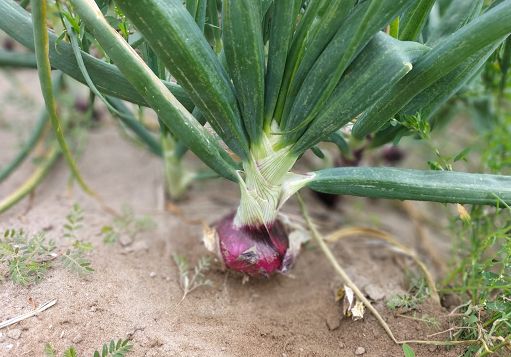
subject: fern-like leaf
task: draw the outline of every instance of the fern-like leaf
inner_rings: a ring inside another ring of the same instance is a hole
[[[124,340],[120,339],[116,342],[115,340],[111,340],[109,344],[105,343],[102,348],[101,353],[97,350],[94,353],[94,357],[124,357],[132,350],[133,346],[130,344],[128,339]]]
[[[70,271],[77,273],[79,275],[86,275],[91,273],[95,270],[91,266],[91,262],[85,257],[83,251],[75,249],[71,250],[67,250],[66,254],[63,254],[61,258],[63,266]]]
[[[70,347],[65,351],[63,356],[66,357],[77,357],[77,353],[74,347],[70,346],[72,347]]]
[[[79,204],[75,203],[72,207],[70,213],[66,217],[66,222],[64,225],[64,237],[69,239],[74,240],[78,239],[77,235],[77,231],[82,227],[82,223],[84,218],[83,211]]]
[[[44,351],[45,357],[55,357],[57,356],[56,351],[52,346],[50,343],[46,343],[44,349]]]

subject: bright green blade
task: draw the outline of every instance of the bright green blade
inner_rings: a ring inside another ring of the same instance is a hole
[[[511,0],[506,0],[456,32],[440,41],[436,46],[419,60],[410,73],[406,76],[395,86],[385,93],[379,102],[368,110],[355,124],[352,132],[355,137],[360,138],[379,129],[416,96],[431,85],[452,71],[470,57],[476,54],[484,48],[492,44],[501,42],[511,31]]]
[[[170,72],[189,94],[195,105],[199,108],[215,131],[230,148],[241,158],[247,158],[249,154],[249,148],[248,141],[239,112],[233,87],[226,73],[219,62],[215,53],[189,13],[180,0],[140,0],[134,1],[118,0],[117,3],[128,17],[143,35]]]
[[[136,90],[119,71],[117,67],[97,59],[82,51],[82,56],[87,67],[88,71],[96,86],[103,94],[117,97],[141,105],[147,105],[143,98],[140,96]],[[34,41],[32,20],[30,14],[16,3],[14,0],[0,0],[0,29],[4,31],[10,36],[24,46],[32,50],[34,49]],[[66,74],[85,84],[85,80],[76,62],[71,45],[63,41],[57,42],[57,36],[52,32],[48,32],[49,40],[49,56],[52,67],[60,70]],[[184,90],[179,86],[174,83],[164,82],[167,87],[180,102],[188,109],[193,108],[193,104]]]
[[[313,190],[326,193],[392,199],[442,202],[447,203],[478,204],[496,205],[499,199],[511,205],[511,177],[485,174],[475,174],[447,171],[427,171],[392,168],[370,168],[356,167],[354,168],[337,168],[322,170],[313,173],[317,176],[307,185]]]
[[[245,128],[250,139],[251,145],[259,146],[262,137],[264,101],[264,83],[265,65],[263,39],[261,24],[261,11],[259,2],[251,0],[224,0],[222,6],[222,29],[224,49],[227,63],[227,70],[233,82],[241,112]]]
[[[121,71],[157,113],[159,117],[173,134],[180,138],[203,162],[224,177],[236,181],[237,177],[232,163],[226,161],[222,155],[222,149],[215,138],[203,127],[194,118],[178,101],[151,70],[127,43],[108,23],[101,13],[93,0],[71,0],[75,10],[93,34],[96,39],[106,51],[109,56],[118,66]]]
[[[57,112],[56,104],[54,99],[51,75],[51,69],[49,57],[49,47],[48,34],[46,26],[46,14],[47,12],[46,1],[36,0],[31,0],[31,5],[33,17],[34,43],[39,79],[42,92],[48,114],[61,150],[68,164],[73,175],[83,190],[90,194],[94,194],[85,182],[81,175],[77,165],[67,144]]]

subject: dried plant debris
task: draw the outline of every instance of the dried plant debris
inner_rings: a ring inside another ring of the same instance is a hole
[[[131,243],[135,239],[138,234],[155,229],[157,226],[156,222],[150,217],[145,215],[140,217],[135,216],[133,209],[128,206],[123,206],[121,215],[113,220],[112,224],[103,226],[100,233],[103,238],[103,242],[106,244],[113,244],[121,240],[124,235]]]
[[[356,298],[354,293],[352,289],[345,285],[343,287],[338,289],[336,295],[336,302],[341,302],[343,316],[350,317],[355,321],[363,319],[365,311],[365,307],[363,303]]]
[[[173,258],[178,268],[179,274],[179,283],[182,290],[183,294],[181,301],[183,301],[189,293],[202,286],[211,286],[212,282],[206,278],[205,274],[210,270],[211,263],[209,257],[201,257],[196,264],[192,270],[190,270],[188,260],[185,256],[174,254]]]

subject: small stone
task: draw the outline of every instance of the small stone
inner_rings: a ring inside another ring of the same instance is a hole
[[[431,352],[435,352],[437,350],[437,346],[433,345],[430,345],[428,348],[429,351]]]
[[[135,252],[143,251],[147,251],[149,250],[149,246],[147,242],[143,240],[137,240],[136,242],[131,245],[124,248],[124,251],[128,253]]]
[[[225,347],[221,347],[221,351],[225,351],[228,349]]]
[[[339,343],[339,347],[340,349],[344,349],[346,346],[344,342],[340,341]]]
[[[10,343],[1,343],[0,345],[0,349],[9,351],[10,350],[14,347],[14,345]]]
[[[364,287],[364,289],[366,293],[369,297],[371,300],[376,301],[384,299],[386,295],[384,291],[380,286],[373,284],[369,284]]]
[[[149,276],[152,278],[156,277],[156,273],[154,272],[150,272]]]
[[[119,244],[120,242],[121,246],[126,247],[132,244],[134,241],[133,237],[132,237],[129,235],[122,235],[119,240]]]
[[[10,338],[16,340],[20,338],[21,336],[22,331],[19,329],[12,329],[8,331],[7,330],[6,336]]]
[[[355,355],[362,355],[366,353],[366,352],[365,348],[361,347],[357,347],[355,351]]]
[[[72,342],[76,344],[80,343],[83,339],[83,337],[79,334],[75,336],[72,340]]]
[[[332,315],[326,318],[326,324],[329,330],[332,331],[338,329],[340,326],[340,317],[336,315]]]

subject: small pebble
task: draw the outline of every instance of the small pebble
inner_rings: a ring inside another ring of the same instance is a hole
[[[72,342],[76,344],[80,343],[83,339],[83,337],[79,334],[75,336],[72,340]]]
[[[365,348],[361,347],[357,347],[355,351],[355,355],[362,355],[366,353],[366,352]]]
[[[149,246],[147,242],[143,240],[138,240],[133,243],[133,244],[128,246],[124,248],[124,251],[127,253],[143,251],[147,251],[149,250]]]
[[[0,345],[0,349],[7,350],[7,351],[11,350],[14,346],[13,344],[7,343],[3,343],[1,344]]]
[[[16,340],[20,338],[22,331],[19,329],[12,329],[8,331],[7,330],[6,336],[10,338]]]
[[[378,285],[374,284],[369,284],[364,287],[365,293],[374,301],[376,301],[384,299],[386,295],[384,290]]]
[[[428,350],[431,352],[435,352],[437,350],[437,346],[433,345],[432,345],[428,347]]]
[[[346,346],[344,342],[340,341],[339,343],[339,347],[340,349],[344,349]]]
[[[336,315],[330,315],[330,316],[326,318],[326,324],[329,330],[332,331],[338,329],[340,326],[340,317]]]
[[[154,272],[152,272],[148,275],[152,278],[156,277],[156,273]]]
[[[121,246],[126,247],[132,244],[134,241],[133,237],[132,237],[128,235],[123,235],[119,240],[119,244],[120,242]]]
[[[226,351],[227,348],[225,347],[221,347],[221,351]]]

